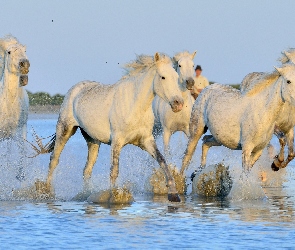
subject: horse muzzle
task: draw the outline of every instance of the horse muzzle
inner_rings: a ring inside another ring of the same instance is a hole
[[[178,97],[174,97],[170,103],[171,108],[173,112],[178,112],[182,110],[184,102],[182,98]]]
[[[21,75],[19,79],[19,83],[20,87],[25,86],[28,84],[28,75]]]
[[[189,77],[186,81],[186,87],[188,90],[192,90],[195,83],[194,79],[191,77]]]
[[[20,73],[24,75],[29,73],[29,69],[30,65],[29,60],[26,59],[22,59],[19,63],[19,67]]]

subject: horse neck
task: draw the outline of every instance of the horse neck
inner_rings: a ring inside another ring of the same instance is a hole
[[[6,100],[11,102],[13,103],[17,97],[19,92],[19,76],[15,74],[9,72],[6,65],[5,66],[5,67],[3,75],[3,81],[0,94],[3,98],[4,96]]]
[[[183,100],[185,101],[183,102],[188,102],[186,101],[191,100],[191,94],[190,90],[189,90],[185,87],[186,88],[181,87],[183,88],[180,88]]]
[[[259,98],[262,98],[259,100],[263,100],[261,104],[263,109],[269,111],[269,110],[273,110],[274,111],[274,115],[277,116],[277,114],[281,109],[284,103],[281,92],[283,81],[282,77],[279,77],[275,82],[275,83],[268,86],[260,93]]]
[[[137,79],[133,82],[134,88],[137,91],[134,91],[134,101],[133,105],[136,106],[140,107],[140,110],[146,111],[147,109],[151,108],[153,99],[154,99],[155,95],[153,88],[154,76],[155,78],[156,71],[155,69],[151,69],[151,70],[144,74],[138,79]]]

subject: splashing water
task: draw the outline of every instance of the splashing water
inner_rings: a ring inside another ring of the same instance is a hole
[[[20,142],[7,140],[0,142],[1,171],[0,182],[0,199],[5,200],[13,200],[12,191],[18,189],[27,189],[33,187],[36,180],[45,181],[47,174],[50,154],[42,155],[32,159],[27,158],[32,152],[27,144],[20,148]],[[68,142],[61,155],[59,164],[55,171],[53,185],[56,199],[61,200],[70,200],[78,194],[83,192],[83,170],[87,156],[87,145],[79,131]],[[242,168],[241,163],[241,151],[233,151],[223,147],[214,147],[209,150],[207,165],[214,164],[221,162],[225,165],[230,167],[230,171],[233,176],[234,186],[231,195],[231,199],[248,199],[266,196],[261,193],[260,180],[260,169],[264,167],[268,169],[272,160],[268,157],[262,158],[254,166],[248,179],[244,178],[242,183],[240,177]],[[149,180],[154,168],[159,168],[158,164],[149,154],[134,146],[128,145],[122,149],[120,157],[120,171],[117,183],[117,187],[127,186],[133,195],[139,195],[149,193],[144,184]],[[110,188],[110,147],[102,144],[97,162],[94,167],[90,186],[92,192],[96,192]],[[187,143],[187,137],[182,133],[176,133],[171,137],[170,150],[170,155],[166,163],[175,165],[180,168],[184,151]],[[29,120],[28,127],[33,126],[39,136],[45,137],[54,133],[57,117],[51,118],[42,117],[42,119],[33,119]],[[191,173],[200,166],[201,140],[192,159],[191,163],[185,175],[190,178]],[[162,138],[158,138],[157,143],[161,152],[163,152]],[[277,176],[278,178],[283,171],[276,173],[270,172],[268,180],[274,179],[270,174]],[[31,131],[28,132],[28,140],[32,142]],[[16,176],[25,176],[22,180],[17,179]],[[187,194],[190,194],[191,185],[187,189]],[[17,199],[31,199],[25,196]],[[276,182],[277,185],[283,185],[279,182]],[[271,186],[275,182],[270,182]]]

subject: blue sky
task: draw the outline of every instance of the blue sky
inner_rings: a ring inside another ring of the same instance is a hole
[[[27,89],[34,92],[39,91],[46,91],[52,94],[59,93],[65,94],[70,87],[81,80],[93,80],[105,83],[115,83],[122,75],[123,71],[121,65],[135,58],[135,54],[153,54],[158,51],[171,55],[182,50],[198,51],[195,60],[195,64],[201,64],[203,68],[203,73],[209,80],[224,83],[239,83],[246,74],[255,71],[272,71],[274,65],[278,65],[277,59],[283,50],[295,46],[295,1],[289,0],[274,1],[270,0],[226,1],[181,1],[165,0],[133,1],[129,0],[121,1],[117,0],[95,1],[65,1],[53,0],[49,1],[27,0],[15,1],[2,1],[0,18],[1,26],[0,33],[1,37],[9,33],[17,37],[22,43],[27,45],[27,52],[31,65]]]

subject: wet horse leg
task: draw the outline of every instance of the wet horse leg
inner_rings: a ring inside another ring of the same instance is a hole
[[[169,144],[171,136],[171,134],[170,130],[165,127],[164,126],[163,133],[163,138],[165,153],[165,157],[169,156],[170,150]]]
[[[245,143],[242,148],[242,163],[243,171],[247,176],[250,171],[251,167],[253,166],[252,164],[253,160],[252,153],[253,148],[251,144],[249,144]]]
[[[92,173],[93,167],[96,162],[99,151],[100,145],[101,143],[102,142],[93,140],[85,131],[81,129],[82,134],[87,143],[88,149],[88,155],[86,164],[84,168],[83,175],[84,184],[84,188],[89,189],[89,187],[90,183],[89,183]]]
[[[214,137],[211,135],[205,135],[203,139],[202,149],[201,166],[203,169],[206,165],[206,160],[208,151],[210,147],[215,146],[221,146],[222,144],[216,141]]]
[[[252,152],[251,157],[251,167],[253,167],[253,166],[257,160],[258,160],[261,155],[263,151],[263,149],[261,150],[259,150],[255,152]]]
[[[285,168],[288,164],[291,161],[295,158],[294,149],[294,129],[292,128],[287,134],[286,132],[286,137],[288,148],[288,156],[286,160],[281,164],[280,168]]]
[[[119,141],[113,140],[112,144],[111,145],[111,168],[110,175],[111,185],[111,189],[115,188],[116,184],[116,181],[119,174],[119,160],[120,152],[123,146]]]
[[[183,175],[189,164],[197,145],[200,138],[204,133],[205,132],[204,130],[205,126],[200,126],[199,129],[196,129],[195,133],[191,133],[189,139],[187,147],[185,153],[182,163],[182,167],[180,173]]]
[[[158,149],[155,142],[153,138],[145,139],[142,143],[141,148],[146,151],[155,159],[156,159],[160,166],[164,171],[168,188],[168,200],[172,202],[180,202],[180,198],[177,192],[174,179],[166,162],[163,156]]]
[[[276,155],[274,160],[272,164],[272,168],[275,172],[276,171],[275,169],[279,170],[277,169],[281,168],[282,161],[283,163],[284,161],[284,150],[286,143],[286,137],[283,132],[280,131],[279,128],[275,127],[275,129],[274,133],[277,137],[279,140],[280,146],[280,150],[279,155]]]
[[[50,189],[53,176],[53,173],[59,162],[59,158],[62,151],[65,145],[71,136],[76,133],[77,127],[75,126],[66,126],[61,123],[57,123],[56,137],[54,149],[50,157],[49,171],[48,172],[46,183],[48,188]]]

